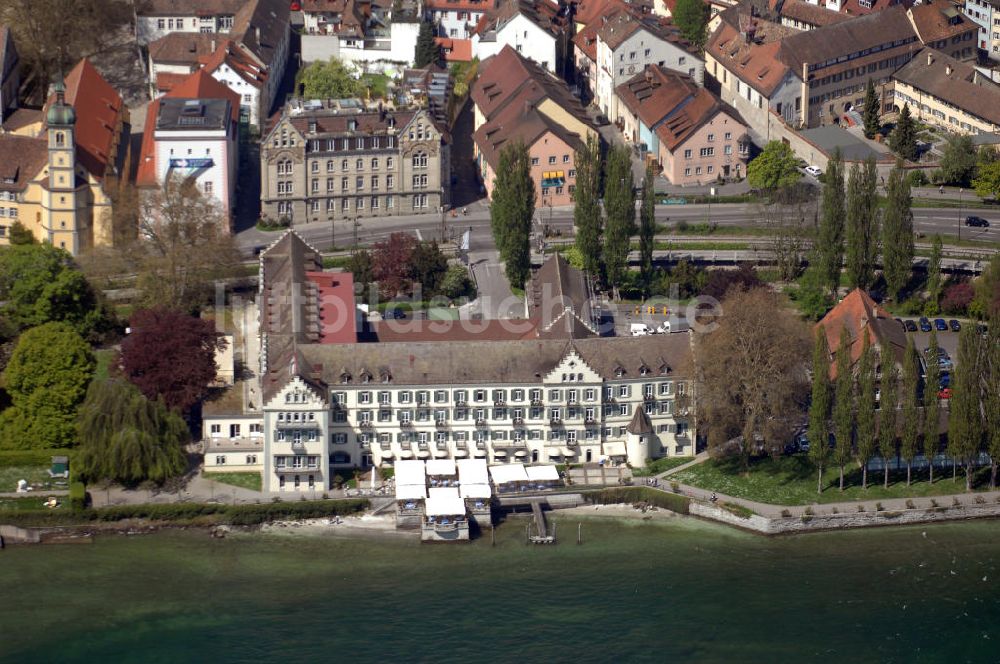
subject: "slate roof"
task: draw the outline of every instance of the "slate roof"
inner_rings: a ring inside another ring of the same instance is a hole
[[[958,108],[985,121],[1000,125],[1000,87],[978,74],[975,68],[936,50],[925,48],[914,56],[910,61],[894,73],[893,79],[907,84],[933,97],[945,101]]]

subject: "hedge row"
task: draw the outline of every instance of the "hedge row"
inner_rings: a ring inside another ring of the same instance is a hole
[[[284,502],[262,504],[234,505],[194,503],[178,503],[119,505],[95,509],[59,510],[31,510],[0,512],[0,523],[24,526],[48,526],[82,524],[95,521],[114,522],[129,519],[188,522],[199,517],[216,516],[216,523],[236,525],[255,525],[281,519],[317,518],[358,513],[370,506],[367,499]]]
[[[68,456],[72,460],[74,450],[66,449],[32,449],[28,450],[0,450],[0,467],[27,466],[49,466],[53,456]]]
[[[584,498],[589,502],[595,504],[631,504],[643,502],[681,514],[688,514],[690,501],[688,497],[677,495],[643,486],[641,487],[630,487],[610,488],[597,491],[583,493]]]

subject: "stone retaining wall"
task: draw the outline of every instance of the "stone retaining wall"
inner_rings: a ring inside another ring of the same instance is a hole
[[[1000,518],[1000,504],[993,503],[908,509],[893,511],[842,512],[837,514],[817,514],[798,517],[770,518],[754,514],[748,518],[742,518],[724,509],[699,502],[691,502],[689,514],[769,535],[790,534],[826,530],[926,523],[983,518]]]

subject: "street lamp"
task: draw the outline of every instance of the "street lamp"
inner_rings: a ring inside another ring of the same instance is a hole
[[[964,189],[960,187],[959,192],[959,197],[960,201],[958,221],[958,241],[961,241],[962,214],[962,196]]]

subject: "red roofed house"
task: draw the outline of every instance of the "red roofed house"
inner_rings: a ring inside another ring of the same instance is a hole
[[[435,40],[447,62],[471,62],[473,58],[472,49],[472,41],[468,39],[464,39],[444,37],[436,37]]]
[[[56,85],[46,105],[43,124],[37,136],[0,135],[0,188],[9,192],[0,208],[0,244],[6,244],[9,225],[18,220],[40,241],[49,242],[75,255],[95,246],[111,246],[114,238],[111,213],[113,195],[122,173],[128,173],[128,111],[118,94],[87,60],[82,60]]]
[[[663,175],[674,185],[701,184],[720,178],[742,177],[745,172],[749,143],[746,126],[736,111],[721,103],[719,99],[688,76],[653,65],[618,87],[617,92],[625,137],[654,158],[663,170]]]
[[[836,378],[836,353],[840,347],[842,331],[846,328],[848,333],[850,348],[850,359],[852,370],[861,359],[865,335],[878,355],[880,365],[888,353],[895,365],[901,365],[906,345],[905,333],[899,324],[864,291],[856,288],[842,300],[817,323],[813,330],[823,329],[828,342],[831,378]]]
[[[136,183],[139,188],[154,189],[159,187],[170,177],[178,176],[185,180],[194,180],[204,196],[217,202],[226,218],[230,216],[235,189],[238,158],[238,131],[240,98],[236,93],[203,70],[199,70],[174,87],[164,96],[151,102],[148,106]]]
[[[462,40],[470,39],[473,30],[482,17],[496,6],[496,0],[426,0],[424,4],[424,14],[437,25],[437,34],[443,37]]]

